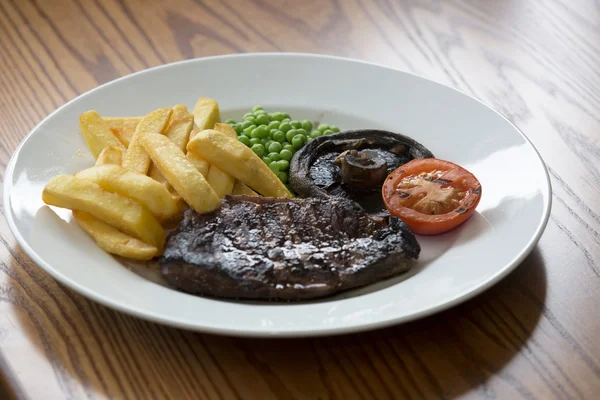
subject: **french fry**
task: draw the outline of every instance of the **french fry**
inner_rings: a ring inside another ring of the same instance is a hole
[[[210,167],[206,179],[209,184],[213,189],[219,198],[221,199],[232,192],[235,180],[232,176],[223,171],[215,165],[210,165]]]
[[[151,163],[150,157],[146,153],[140,143],[140,138],[146,133],[163,133],[172,113],[172,108],[162,108],[151,112],[143,118],[137,126],[135,132],[127,150],[124,155],[122,162],[122,166],[129,170],[143,174],[147,174]]]
[[[227,134],[228,136],[232,138],[237,139],[237,134],[236,132],[231,125],[223,123],[216,123],[214,126],[214,130]]]
[[[279,179],[263,161],[250,149],[236,139],[230,137],[224,133],[213,130],[204,130],[196,135],[187,145],[188,152],[193,153],[208,161],[211,165],[215,165],[225,172],[233,176],[264,196],[273,197],[283,197],[292,198],[291,194]]]
[[[211,165],[206,179],[213,189],[221,199],[232,192],[235,180],[232,176],[224,172],[215,165]],[[234,129],[230,125],[226,124],[217,123],[213,126],[215,130],[223,133],[237,140],[237,135]]]
[[[195,210],[200,213],[210,212],[219,207],[220,201],[217,195],[197,168],[188,161],[184,153],[171,141],[163,135],[151,133],[147,133],[140,137],[141,144],[156,166],[181,197]]]
[[[136,201],[147,208],[160,222],[171,221],[180,216],[183,210],[183,206],[182,202],[173,197],[164,185],[145,175],[130,171],[115,165],[102,165],[104,166],[93,167],[79,172],[75,174],[76,177],[89,180],[96,183],[103,189],[109,192],[116,193]]]
[[[186,153],[186,159],[206,178],[207,178],[210,166],[210,164],[206,161],[200,157],[192,153],[187,152],[189,153]]]
[[[178,104],[174,106],[173,106],[172,110],[173,110],[170,121],[169,122],[169,126],[175,121],[189,114],[190,114],[186,106],[182,104]]]
[[[183,152],[185,153],[186,147],[193,124],[193,116],[190,114],[184,114],[179,116],[179,118],[171,122],[165,135],[169,139]],[[166,180],[154,163],[152,164],[149,171],[148,175],[155,180],[162,183],[167,183]],[[179,113],[174,108],[173,115],[174,116]]]
[[[126,147],[128,147],[132,137],[138,124],[142,119],[144,117],[103,117],[103,120],[108,124],[109,128]]]
[[[171,123],[165,135],[183,152],[185,152],[190,133],[193,127],[193,116],[190,114],[186,114],[175,120]]]
[[[107,224],[90,214],[82,211],[73,211],[74,218],[80,227],[95,240],[99,247],[109,253],[127,258],[139,260],[149,260],[159,255],[159,251],[157,247],[153,246],[120,231],[112,226]]]
[[[43,188],[42,199],[46,204],[68,209],[87,212],[100,220],[157,248],[162,252],[166,235],[163,228],[155,217],[144,207],[135,201],[119,194],[106,191],[97,184],[91,181],[70,175],[61,174],[55,177]]]
[[[99,155],[96,161],[95,165],[97,166],[110,164],[115,165],[121,165],[122,160],[122,156],[123,150],[120,148],[112,146],[103,149]]]
[[[191,159],[202,164],[199,168],[204,168],[205,164],[209,174],[205,175],[208,182],[220,198],[224,198],[228,194],[234,193],[237,184],[239,194],[246,194],[258,196],[259,195],[247,186],[240,182],[235,180],[232,176],[222,171],[221,169],[214,165],[209,165],[208,163],[192,153],[188,153],[188,159]],[[237,133],[229,124],[217,123],[213,126],[215,130],[224,133],[237,140]]]
[[[110,129],[107,124],[96,111],[87,111],[80,115],[80,126],[83,137],[94,158],[97,158],[103,149],[110,146],[118,147],[124,150],[125,147]]]
[[[208,98],[199,98],[193,109],[194,121],[200,132],[201,131],[207,129],[213,129],[214,125],[220,121],[220,112],[218,104],[215,100]]]
[[[261,196],[242,182],[238,180],[236,180],[233,187],[232,192],[233,195],[242,195],[257,196]]]

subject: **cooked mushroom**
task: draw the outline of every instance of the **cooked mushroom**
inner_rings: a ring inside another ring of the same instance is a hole
[[[340,164],[342,182],[348,186],[355,189],[372,189],[380,187],[387,175],[387,163],[383,158],[379,157],[377,152],[370,150],[348,150],[343,152],[335,159],[335,163]]]
[[[351,199],[359,203],[368,213],[385,215],[387,212],[381,194],[381,186],[386,176],[398,167],[415,158],[430,158],[434,155],[425,147],[411,138],[401,134],[379,130],[355,130],[319,137],[309,142],[294,155],[290,165],[289,181],[292,189],[302,197],[316,197],[339,196]]]

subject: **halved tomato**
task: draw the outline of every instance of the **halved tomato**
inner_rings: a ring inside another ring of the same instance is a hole
[[[382,195],[387,208],[391,214],[403,220],[414,233],[426,235],[433,235],[442,233],[450,230],[465,222],[473,213],[480,200],[482,191],[480,183],[474,175],[465,169],[451,162],[433,158],[412,160],[392,172],[386,179],[382,188]]]

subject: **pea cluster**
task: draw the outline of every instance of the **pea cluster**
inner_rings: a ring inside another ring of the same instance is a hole
[[[241,123],[231,120],[224,121],[233,127],[237,133],[239,141],[252,149],[270,168],[285,185],[288,180],[289,163],[296,151],[300,149],[306,142],[320,136],[340,132],[339,128],[333,125],[321,124],[315,129],[312,122],[308,120],[299,121],[291,119],[288,113],[280,112],[268,113],[260,106],[255,106],[251,112],[245,114]]]

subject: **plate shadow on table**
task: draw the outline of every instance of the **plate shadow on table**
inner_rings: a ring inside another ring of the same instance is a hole
[[[244,393],[266,393],[259,398],[410,398],[427,399],[454,398],[468,392],[481,396],[494,390],[484,384],[493,376],[497,376],[517,391],[526,391],[528,385],[502,368],[521,351],[535,330],[544,308],[547,286],[543,259],[536,248],[517,270],[488,291],[450,310],[413,322],[372,332],[320,338],[294,339],[249,339],[200,334],[155,324],[122,314],[92,302],[51,279],[45,272],[39,270],[34,273],[54,295],[43,301],[48,304],[22,306],[30,300],[14,296],[26,297],[17,280],[10,280],[16,319],[32,345],[52,363],[56,379],[71,387],[74,382],[110,397],[124,397],[123,387],[142,393],[156,386],[167,398],[188,399],[197,391],[210,395],[212,389],[224,397],[245,398]],[[132,379],[131,362],[139,367],[147,384],[139,385],[140,378]],[[13,260],[12,271],[21,267]],[[38,303],[45,296],[36,295]],[[28,259],[28,268],[35,268]],[[182,377],[189,382],[182,386]]]

